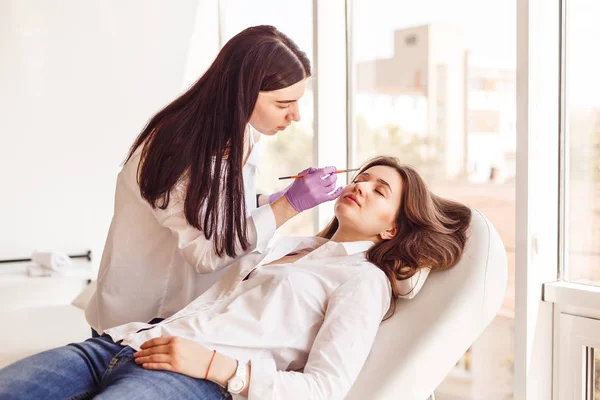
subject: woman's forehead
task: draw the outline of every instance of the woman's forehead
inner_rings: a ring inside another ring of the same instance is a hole
[[[269,99],[281,101],[296,101],[304,95],[306,87],[307,80],[306,78],[290,86],[284,88],[271,91],[263,91],[259,92],[259,96]]]
[[[400,175],[396,169],[392,167],[381,165],[377,165],[369,168],[363,171],[360,175],[365,175],[373,178],[374,179],[382,179],[389,183],[390,186],[398,188],[401,184],[401,179]]]

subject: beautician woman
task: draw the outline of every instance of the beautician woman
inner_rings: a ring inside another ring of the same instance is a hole
[[[124,323],[170,317],[200,295],[222,275],[223,270],[237,258],[255,249],[263,250],[277,228],[300,212],[338,197],[342,188],[335,190],[335,167],[305,169],[305,178],[297,179],[284,191],[263,197],[264,206],[257,208],[255,181],[258,146],[253,145],[260,135],[274,135],[300,119],[298,102],[305,92],[306,81],[311,75],[309,60],[293,41],[272,26],[257,26],[242,31],[225,45],[211,66],[190,89],[155,115],[134,142],[117,180],[114,213],[101,261],[96,292],[86,308],[86,319],[97,333]]]

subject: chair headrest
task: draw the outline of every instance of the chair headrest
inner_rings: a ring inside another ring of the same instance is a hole
[[[502,240],[492,225],[479,211],[472,209],[472,218],[468,242],[462,257],[457,265],[447,270],[431,273],[420,292],[413,300],[398,299],[394,316],[382,323],[369,358],[351,392],[350,399],[371,398],[385,398],[402,393],[402,398],[426,398],[437,386],[495,316],[504,298],[507,280],[507,257]],[[374,378],[378,384],[373,386]]]

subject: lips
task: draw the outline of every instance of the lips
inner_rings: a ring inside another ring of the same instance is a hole
[[[360,207],[361,207],[361,205],[358,199],[355,195],[351,194],[349,194],[345,196],[345,199],[348,199],[354,202]]]

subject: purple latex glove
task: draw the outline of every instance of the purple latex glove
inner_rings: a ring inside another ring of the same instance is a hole
[[[332,173],[337,170],[335,166],[322,168],[309,168],[299,173],[299,175],[307,175],[302,178],[297,178],[285,191],[284,195],[295,210],[299,212],[312,208],[324,202],[333,200],[340,196],[343,186],[334,191],[337,179],[337,175]],[[327,175],[327,177],[323,179]]]
[[[291,185],[278,192],[274,193],[269,196],[269,204],[271,204],[276,200],[285,194]]]

